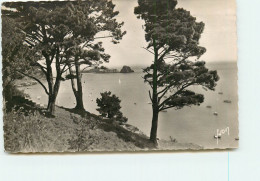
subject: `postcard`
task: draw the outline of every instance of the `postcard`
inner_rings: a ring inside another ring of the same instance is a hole
[[[11,153],[60,152],[112,152],[195,150],[228,149],[238,148],[239,139],[237,77],[237,45],[236,22],[236,5],[235,0],[117,0],[85,0],[83,1],[31,1],[25,2],[7,1],[2,3],[2,60],[4,143],[5,151]]]

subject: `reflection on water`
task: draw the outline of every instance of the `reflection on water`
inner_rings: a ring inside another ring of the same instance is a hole
[[[238,123],[237,70],[236,63],[214,63],[207,65],[211,69],[217,69],[220,77],[218,84],[215,91],[206,91],[195,86],[191,88],[205,95],[205,102],[199,106],[186,107],[180,110],[168,109],[167,112],[161,112],[159,116],[158,138],[163,139],[170,140],[170,136],[180,142],[196,143],[207,148],[213,148],[236,147],[239,143],[234,139],[238,137]],[[128,123],[136,126],[146,134],[149,135],[151,124],[152,110],[148,94],[149,86],[143,82],[142,74],[139,70],[135,73],[127,74],[114,73],[116,74],[83,74],[84,104],[87,111],[97,114],[96,98],[100,96],[100,92],[106,91],[110,91],[118,96],[122,100],[121,105],[123,114],[128,118]],[[62,106],[72,108],[75,106],[75,99],[71,88],[70,81],[62,82],[56,104]],[[35,85],[25,91],[31,96],[33,100],[46,104],[47,102],[47,97],[42,89],[39,85]],[[221,130],[229,128],[229,134],[223,134],[219,140],[213,138],[217,133],[217,129]],[[224,103],[224,100],[231,100],[231,103]],[[36,99],[40,94],[42,99]]]

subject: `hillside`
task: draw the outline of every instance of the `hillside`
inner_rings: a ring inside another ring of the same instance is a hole
[[[158,147],[156,147],[150,142],[148,137],[145,135],[137,128],[128,124],[121,124],[118,122],[110,119],[106,119],[88,112],[76,112],[73,110],[60,107],[56,107],[56,112],[55,116],[49,116],[42,107],[26,99],[19,95],[20,96],[13,97],[12,105],[16,105],[10,110],[5,110],[4,117],[4,130],[5,150],[12,153],[23,152],[73,152],[78,151],[83,152],[87,151],[89,152],[96,151],[100,152],[109,151],[135,151],[168,150],[172,150],[201,149],[202,147],[193,144],[185,143],[178,143],[175,141],[158,140]]]

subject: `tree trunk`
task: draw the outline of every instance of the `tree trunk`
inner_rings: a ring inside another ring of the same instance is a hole
[[[52,94],[51,92],[48,99],[48,103],[47,110],[51,115],[54,115],[55,111],[55,104],[59,89],[60,85],[60,80],[56,80],[54,88]]]
[[[154,109],[153,107],[153,111],[152,124],[150,135],[150,139],[153,143],[157,145],[157,136],[158,120],[159,113],[158,109]]]
[[[76,63],[75,61],[75,65],[77,80],[77,94],[75,95],[77,104],[76,105],[75,109],[81,110],[85,110],[84,107],[83,101],[83,97],[82,82],[81,83],[82,73],[80,71],[80,66],[77,61]]]
[[[55,105],[56,99],[54,95],[50,95],[48,99],[48,103],[47,110],[51,115],[54,115],[55,111]]]
[[[56,114],[55,113],[55,107],[56,97],[57,97],[60,86],[61,78],[61,73],[62,75],[60,68],[59,48],[57,48],[56,57],[56,75],[55,84],[53,82],[53,77],[51,63],[52,63],[49,58],[50,57],[46,56],[47,67],[47,71],[46,76],[48,84],[49,90],[47,111],[52,115]],[[52,85],[54,84],[54,86]]]
[[[85,110],[84,108],[83,99],[82,95],[83,97],[83,95],[79,93],[80,94],[74,94],[76,99],[76,105],[75,109],[80,110]]]
[[[152,125],[150,135],[150,139],[156,146],[157,144],[157,137],[158,119],[159,112],[158,103],[157,84],[157,80],[158,76],[157,73],[158,55],[158,50],[156,49],[156,45],[154,40],[154,53],[155,51],[154,57],[153,74],[153,87],[152,102],[153,112]]]
[[[80,64],[79,66],[77,60],[75,60],[76,77],[77,81],[77,89],[73,78],[71,80],[71,84],[74,95],[76,99],[76,104],[75,109],[80,110],[86,110],[84,109],[83,96],[82,84],[81,79],[82,75],[80,71]],[[73,75],[71,67],[69,65],[69,71],[71,75]]]
[[[46,73],[46,78],[48,85],[49,92],[48,99],[47,111],[52,115],[54,115],[55,111],[55,103],[56,97],[52,94],[54,93],[53,86],[53,77],[51,64],[51,60],[50,60],[48,55],[45,55],[46,61],[47,70]]]

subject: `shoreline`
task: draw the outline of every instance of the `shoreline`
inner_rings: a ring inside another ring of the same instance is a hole
[[[85,152],[109,152],[118,151],[122,152],[135,151],[148,151],[193,150],[198,150],[203,149],[203,147],[192,143],[181,143],[164,140],[158,140],[158,146],[156,147],[149,141],[149,137],[146,135],[136,127],[126,123],[125,124],[121,124],[115,121],[107,119],[97,115],[87,112],[82,113],[78,113],[71,109],[56,106],[55,118],[47,118],[41,115],[37,114],[37,119],[45,122],[50,131],[48,131],[45,133],[39,130],[40,137],[38,136],[32,136],[33,142],[37,142],[47,136],[52,135],[49,139],[45,141],[41,141],[43,145],[47,145],[56,140],[55,146],[49,147],[41,147],[34,145],[29,148],[25,148],[20,150],[14,150],[6,149],[7,152],[18,153],[52,152],[72,152],[79,151],[74,149],[69,149],[67,141],[75,137],[75,130],[79,126],[73,122],[71,115],[78,119],[83,119],[90,124],[95,124],[94,128],[90,128],[86,123],[87,130],[86,132],[91,133],[90,137],[94,138],[93,139],[92,143],[88,143],[90,144],[87,149],[79,150]],[[45,108],[41,107],[43,106],[36,103],[29,99],[26,99],[31,102],[42,110]],[[20,86],[18,90],[23,90],[30,86]],[[24,117],[29,121],[36,121],[32,118],[28,117]],[[37,123],[33,123],[37,126],[42,127]],[[66,132],[70,134],[63,134]]]
[[[236,109],[236,96],[231,93],[232,87],[227,86],[227,84],[231,79],[221,79],[220,85],[215,92],[201,92],[205,90],[195,90],[199,92],[205,93],[205,102],[200,106],[195,106],[191,108],[185,108],[177,111],[171,110],[166,113],[160,114],[160,129],[166,131],[158,131],[158,138],[170,141],[170,136],[179,142],[184,143],[192,143],[203,146],[205,148],[217,148],[238,147],[238,141],[234,140],[238,136],[237,115],[233,112],[227,111],[230,109]],[[128,117],[128,123],[135,126],[147,135],[149,135],[151,120],[151,115],[150,113],[151,105],[146,104],[150,101],[145,91],[145,93],[140,92],[141,88],[143,91],[146,87],[138,73],[129,75],[119,74],[89,74],[83,75],[84,87],[84,102],[87,110],[90,112],[98,115],[95,99],[100,97],[100,92],[107,90],[111,91],[122,99],[122,110],[125,116]],[[69,80],[61,83],[60,93],[56,103],[59,106],[63,106],[69,108],[75,107],[75,98],[71,89]],[[32,100],[43,106],[47,104],[47,96],[39,84],[28,87],[21,87],[27,94],[31,95]],[[223,129],[228,126],[230,129],[230,136],[223,136],[218,145],[214,137],[217,129]],[[220,72],[222,77],[225,77],[227,71],[230,72],[229,70],[224,70]],[[231,100],[232,104],[225,104],[223,100]],[[179,130],[180,127],[187,128],[188,132]],[[213,115],[214,111],[218,113],[218,116]],[[209,104],[212,108],[206,108]],[[221,95],[217,92],[224,92]],[[121,84],[119,84],[119,79],[121,80]],[[237,71],[233,71],[234,75]]]

